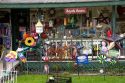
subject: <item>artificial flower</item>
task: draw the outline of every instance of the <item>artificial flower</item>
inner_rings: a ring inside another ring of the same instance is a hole
[[[25,42],[25,45],[30,46],[32,46],[34,44],[35,40],[34,41],[33,37],[27,37],[24,42]]]
[[[27,39],[25,38],[30,37],[30,34],[29,34],[25,32],[24,31],[23,38],[23,39]]]

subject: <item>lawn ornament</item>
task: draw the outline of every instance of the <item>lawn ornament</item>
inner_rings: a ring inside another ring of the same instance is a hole
[[[20,59],[24,64],[27,60],[23,53],[24,52],[28,49],[29,49],[29,47],[23,48],[19,47],[16,51],[17,51],[19,59]]]
[[[43,70],[44,73],[49,74],[49,66],[50,65],[46,64],[44,66],[44,72]]]

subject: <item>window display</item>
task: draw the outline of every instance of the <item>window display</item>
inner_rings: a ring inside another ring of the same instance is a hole
[[[46,46],[46,53],[51,60],[67,60],[65,59],[71,60],[75,59],[77,55],[81,55],[86,51],[87,51],[89,56],[92,57],[98,54],[100,46],[102,40],[101,39],[101,38],[107,35],[104,32],[108,26],[109,28],[110,26],[110,16],[105,16],[105,13],[103,13],[100,11],[104,8],[101,9],[100,7],[99,13],[98,13],[95,18],[94,15],[91,14],[95,12],[91,12],[96,9],[98,12],[98,9],[94,8],[90,8],[85,7],[81,8],[61,8],[53,9],[55,8],[47,9],[39,9],[39,12],[41,12],[41,16],[39,16],[40,19],[44,26],[44,32],[43,32],[46,37],[44,40],[50,41],[50,44]],[[30,24],[31,26],[30,31],[31,33],[34,32],[35,28],[33,29],[34,26],[37,21],[37,9],[31,9],[30,12]],[[101,26],[102,27],[98,27],[99,23]],[[49,14],[47,14],[48,12],[49,10]]]
[[[85,7],[83,8],[60,8],[52,9],[54,8],[48,9],[50,8],[40,9],[31,9],[30,12],[30,29],[28,33],[29,34],[36,37],[35,41],[37,40],[38,34],[36,34],[35,29],[35,23],[36,25],[38,18],[43,25],[43,32],[40,37],[43,39],[45,48],[44,50],[45,52],[42,56],[46,55],[48,56],[50,60],[73,60],[78,56],[82,55],[87,52],[89,57],[89,59],[96,59],[96,58],[99,54],[102,47],[105,47],[101,45],[102,39],[108,37],[112,37],[113,31],[112,33],[111,22],[111,14],[110,16],[111,11],[111,7],[94,7],[88,8],[90,7]],[[46,44],[47,41],[51,42],[48,44]],[[48,10],[51,13],[49,14],[48,15]],[[38,14],[39,12],[39,16]]]

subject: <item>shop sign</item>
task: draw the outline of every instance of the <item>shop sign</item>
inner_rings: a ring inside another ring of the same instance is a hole
[[[64,10],[64,14],[83,14],[87,12],[87,8],[65,8]]]

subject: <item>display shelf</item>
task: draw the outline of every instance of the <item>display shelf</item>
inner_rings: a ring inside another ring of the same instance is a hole
[[[51,41],[58,41],[56,42],[61,41],[102,41],[102,39],[95,38],[93,39],[84,38],[78,39],[62,39],[54,38],[52,39],[48,39]]]

